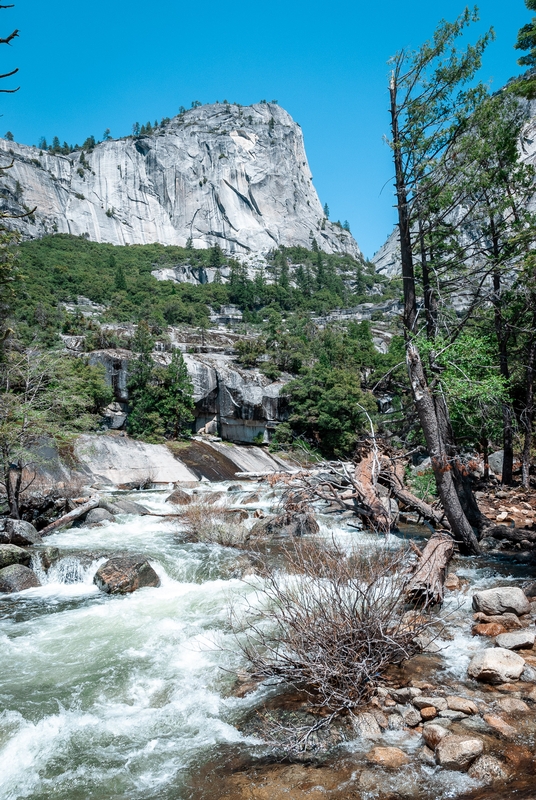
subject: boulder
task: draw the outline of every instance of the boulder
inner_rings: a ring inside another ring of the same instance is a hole
[[[390,769],[398,769],[408,763],[409,763],[409,758],[402,750],[396,747],[378,747],[373,748],[366,756],[368,761],[378,766]]]
[[[467,715],[464,712],[448,709],[439,712],[439,717],[452,721],[458,721],[466,718]]]
[[[483,753],[483,743],[481,739],[475,737],[452,735],[448,735],[442,739],[438,744],[435,751],[436,761],[438,765],[446,769],[461,771],[467,770],[473,761]]]
[[[191,503],[192,499],[190,495],[181,488],[177,488],[167,497],[165,502],[170,503],[176,505],[187,505]]]
[[[515,650],[525,648],[533,648],[536,636],[535,631],[526,628],[520,630],[503,633],[497,636],[495,640],[497,646],[510,650]]]
[[[160,580],[157,574],[144,556],[119,556],[108,560],[98,569],[93,581],[101,591],[111,594],[123,594],[130,593],[140,588],[147,587],[160,587]]]
[[[427,706],[419,710],[423,721],[429,721],[433,719],[437,716],[438,710],[433,706]]]
[[[353,726],[359,737],[366,739],[377,739],[381,737],[381,730],[373,714],[366,712],[362,712],[355,715],[353,719]]]
[[[494,684],[506,683],[513,680],[514,681],[519,679],[525,667],[525,662],[522,657],[511,651],[503,648],[498,647],[484,650],[476,654],[472,659],[468,668],[468,672],[469,676],[479,681]]]
[[[430,749],[434,750],[442,739],[450,735],[449,730],[441,725],[433,723],[424,724],[422,736],[426,744]]]
[[[476,705],[473,701],[457,696],[449,696],[446,698],[448,709],[458,712],[462,712],[467,715],[471,715],[478,714],[478,709]]]
[[[399,707],[399,712],[400,712],[406,726],[411,727],[415,727],[421,723],[422,721],[421,713],[415,708],[411,706],[404,707]]]
[[[85,525],[100,524],[98,523],[113,521],[114,517],[110,512],[103,508],[98,507],[91,510],[87,513],[85,520]]]
[[[285,513],[258,522],[254,524],[250,532],[250,536],[254,537],[259,536],[299,536],[319,533],[319,527],[313,514],[309,513]]]
[[[488,615],[500,615],[506,613],[513,613],[519,616],[529,613],[531,609],[529,601],[520,587],[498,587],[492,589],[484,590],[477,592],[473,595],[473,607],[475,611],[482,612]]]
[[[498,624],[502,626],[507,630],[512,630],[522,628],[523,624],[517,615],[512,613],[507,613],[499,615],[487,615],[479,612],[474,615],[474,619],[477,623],[486,624]]]
[[[488,460],[489,467],[492,472],[496,475],[502,475],[504,456],[504,450],[499,450],[489,455]]]
[[[490,784],[497,780],[503,780],[507,778],[508,774],[503,765],[498,759],[493,756],[485,754],[478,757],[471,765],[468,771],[469,777],[484,784]]]
[[[19,546],[27,546],[41,543],[42,539],[40,535],[32,524],[23,520],[3,519],[0,523],[0,544],[13,544]]]
[[[237,484],[231,484],[227,489],[228,492],[233,493],[243,491],[243,487],[241,485]]]
[[[147,508],[140,504],[126,498],[114,498],[114,505],[118,507],[122,513],[136,515],[147,515],[149,512]]]
[[[11,593],[20,592],[31,588],[38,587],[41,585],[34,572],[30,569],[22,564],[16,563],[6,567],[0,570],[0,593]]]
[[[25,566],[29,566],[31,559],[30,552],[12,544],[2,544],[0,547],[0,569],[2,569],[13,564],[21,564]]]

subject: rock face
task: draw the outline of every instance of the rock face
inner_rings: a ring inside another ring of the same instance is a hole
[[[322,251],[360,256],[359,248],[350,233],[326,221],[306,158],[301,129],[284,110],[275,104],[257,104],[247,107],[219,103],[192,109],[178,116],[150,135],[102,142],[89,154],[54,155],[26,146],[0,139],[1,163],[8,164],[14,158],[14,165],[4,177],[3,209],[16,213],[37,206],[36,215],[9,222],[31,238],[55,232],[69,233],[121,245],[156,242],[185,246],[189,238],[197,249],[217,245],[231,253],[265,252],[279,245],[301,245],[309,248],[314,237]]]
[[[0,593],[13,593],[40,586],[41,585],[34,572],[27,567],[19,563],[15,563],[0,570]]]
[[[19,546],[26,546],[34,544],[38,544],[42,541],[41,537],[35,528],[31,523],[21,520],[4,519],[0,521],[0,544],[13,544]]]
[[[481,612],[487,615],[500,615],[506,613],[513,613],[519,615],[525,614],[530,612],[530,604],[524,592],[518,587],[499,587],[497,588],[480,591],[475,593],[473,597],[473,607],[477,612]]]
[[[101,591],[111,594],[123,594],[130,593],[142,587],[157,587],[161,584],[159,577],[144,557],[128,556],[126,557],[116,557],[109,560],[99,568],[94,578],[94,582]]]
[[[0,569],[2,569],[13,564],[21,564],[25,566],[29,566],[31,559],[30,553],[23,549],[15,545],[9,544],[2,544],[0,547]]]
[[[506,683],[510,681],[519,679],[525,667],[525,662],[523,658],[512,651],[498,647],[496,648],[483,650],[475,655],[469,664],[468,671],[469,676],[483,682],[494,684]]]

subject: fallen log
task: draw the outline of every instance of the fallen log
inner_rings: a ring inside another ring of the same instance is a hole
[[[514,544],[525,542],[536,543],[536,531],[512,527],[508,527],[503,525],[498,525],[486,529],[485,533],[485,537],[491,537],[498,540],[506,540],[511,542]]]
[[[391,516],[390,512],[384,505],[376,487],[375,462],[375,453],[371,451],[362,458],[355,467],[354,476],[355,485],[360,490],[366,505],[371,511],[370,521],[371,527],[382,532],[388,533],[391,528]]]
[[[68,525],[94,508],[98,507],[100,501],[100,497],[94,496],[89,501],[66,514],[47,526],[39,532],[41,536],[46,536],[51,534],[55,531]]]
[[[454,541],[451,536],[436,532],[429,540],[420,557],[416,571],[409,583],[407,593],[410,601],[416,604],[429,606],[443,603],[444,591],[444,586],[448,565],[454,553]]]
[[[393,465],[391,460],[384,458],[382,461],[382,470],[380,474],[380,480],[390,488],[394,497],[405,507],[417,512],[423,519],[428,521],[436,528],[441,527],[449,530],[450,526],[445,517],[443,510],[434,508],[423,500],[415,496],[405,487],[403,479],[403,472],[404,468],[403,464],[398,463]]]

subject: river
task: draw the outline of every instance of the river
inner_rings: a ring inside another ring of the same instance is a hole
[[[238,576],[239,551],[214,545],[184,543],[177,520],[125,515],[100,527],[74,528],[50,536],[45,544],[59,548],[62,556],[48,571],[38,570],[43,586],[20,594],[0,597],[0,798],[43,800],[188,800],[199,795],[199,775],[212,763],[225,764],[225,754],[245,759],[264,753],[262,742],[240,732],[241,722],[275,690],[264,686],[241,698],[233,694],[236,670],[243,666],[229,624],[230,598],[252,591]],[[145,553],[161,578],[161,587],[144,589],[126,596],[107,596],[92,584],[96,569],[109,556],[124,552]],[[480,646],[458,622],[460,609],[471,602],[467,595],[449,598],[453,629],[442,656],[453,680],[461,680],[471,653]],[[427,775],[436,788],[429,798],[450,797],[478,786],[464,775],[431,770],[412,775],[413,783]],[[379,542],[377,538],[323,520],[324,535],[334,533],[347,541]],[[170,513],[163,492],[137,492],[130,496],[157,513]],[[461,570],[477,586],[493,585],[497,572],[490,566],[474,570],[469,563]],[[228,483],[207,485],[206,491],[228,490]],[[348,742],[344,753],[359,751],[359,743]],[[271,501],[267,492],[258,506],[267,509]],[[392,735],[392,741],[404,746],[404,735]],[[236,493],[232,501],[239,505],[244,494]],[[393,548],[401,541],[390,537]]]

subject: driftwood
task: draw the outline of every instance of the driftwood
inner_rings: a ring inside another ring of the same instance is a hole
[[[371,451],[362,458],[355,467],[354,478],[356,484],[361,489],[362,495],[366,505],[371,511],[371,520],[375,529],[384,532],[388,533],[391,528],[391,515],[389,510],[384,505],[377,489],[377,480],[379,469],[379,464],[375,453]]]
[[[444,594],[444,583],[448,565],[454,553],[454,541],[450,535],[435,533],[429,540],[420,557],[417,569],[409,584],[407,592],[409,598],[412,602],[428,606],[442,603]]]
[[[64,527],[91,510],[99,506],[100,498],[95,496],[89,499],[89,501],[66,514],[53,522],[40,531],[40,536],[46,536],[51,534],[57,530]]]

